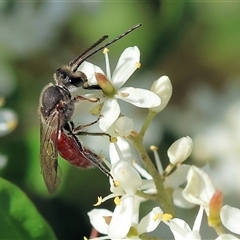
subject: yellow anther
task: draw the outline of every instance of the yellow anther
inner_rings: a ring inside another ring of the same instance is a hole
[[[117,206],[119,206],[121,203],[121,201],[119,197],[115,197],[114,202],[116,205]]]
[[[141,63],[139,62],[138,62],[135,64],[136,68],[140,68],[141,67]]]
[[[120,185],[119,181],[118,180],[114,180],[114,186],[117,187]]]
[[[174,217],[170,214],[166,214],[168,213],[162,215],[162,220],[164,221],[168,221],[172,219]]]
[[[103,53],[105,54],[110,51],[109,50],[108,48],[104,48]]]
[[[111,141],[110,139],[111,143],[115,143],[119,140],[115,137],[111,137]]]
[[[159,148],[153,145],[151,147],[150,145],[150,150],[153,151],[157,151],[158,149]]]

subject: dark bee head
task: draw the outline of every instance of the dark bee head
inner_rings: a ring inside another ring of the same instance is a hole
[[[57,69],[54,75],[54,78],[57,85],[61,85],[65,86],[68,90],[72,90],[76,88],[81,87],[88,81],[87,78],[87,77],[84,73],[79,71],[73,72],[69,66],[64,66],[58,69]]]

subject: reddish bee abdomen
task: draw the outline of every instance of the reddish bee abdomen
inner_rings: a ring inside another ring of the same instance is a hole
[[[57,144],[57,149],[62,158],[63,158],[71,164],[77,167],[84,168],[89,168],[94,166],[94,162],[99,161],[100,160],[98,156],[90,151],[90,150],[84,148],[75,136],[68,135],[62,131],[61,131],[58,137]],[[56,138],[56,133],[52,133],[52,138],[53,140],[55,136]],[[93,163],[91,158],[92,157],[94,161]]]

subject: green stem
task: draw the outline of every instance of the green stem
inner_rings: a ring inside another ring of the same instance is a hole
[[[172,194],[166,189],[164,187],[164,181],[162,177],[157,170],[149,157],[149,156],[143,144],[143,137],[148,127],[156,113],[149,111],[149,113],[145,121],[139,134],[134,136],[130,136],[129,138],[133,143],[141,157],[141,158],[146,169],[150,174],[153,178],[156,187],[157,193],[155,197],[156,201],[158,201],[161,205],[164,211],[174,216],[175,214],[172,198]]]
[[[148,128],[153,119],[156,115],[156,113],[151,111],[148,111],[148,114],[146,119],[138,135],[139,137],[143,139],[144,135],[145,135],[146,131]]]

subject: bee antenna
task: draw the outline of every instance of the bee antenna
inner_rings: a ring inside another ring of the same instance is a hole
[[[73,60],[69,63],[70,68],[71,67],[81,58],[86,54],[92,50],[101,43],[107,38],[108,38],[108,35],[105,35],[103,36],[97,41],[87,49],[80,55],[78,56]]]
[[[119,36],[102,46],[94,50],[94,48],[107,38],[108,36],[106,35],[101,38],[95,43],[90,47],[83,53],[72,61],[71,60],[70,64],[69,64],[72,69],[73,72],[75,72],[80,65],[87,59],[94,54],[100,51],[110,45],[124,37],[128,34],[130,33],[141,26],[143,25],[141,23],[134,26]]]

